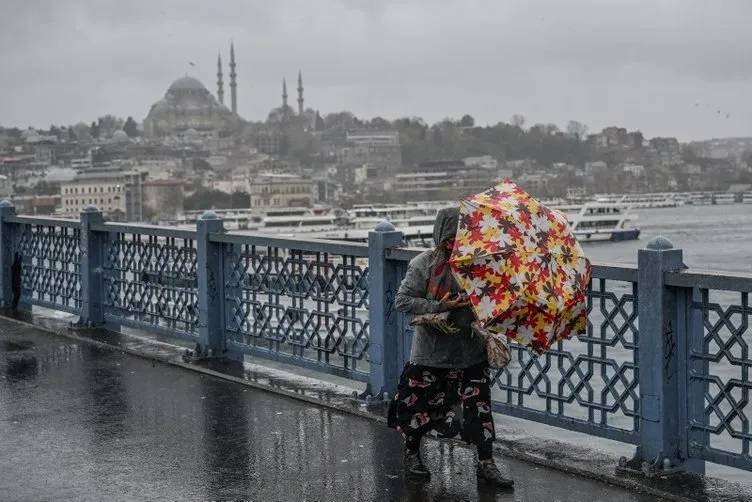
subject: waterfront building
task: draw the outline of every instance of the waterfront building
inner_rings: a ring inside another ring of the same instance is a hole
[[[282,174],[262,173],[253,178],[249,182],[250,203],[252,208],[273,208],[293,206],[301,206],[310,207],[314,201],[314,182],[301,176],[290,174]]]
[[[100,209],[109,219],[117,221],[142,221],[144,216],[143,207],[143,186],[148,174],[146,171],[132,170],[126,170],[119,168],[95,168],[89,171],[80,173],[70,182],[61,183],[60,191],[61,199],[61,213],[64,217],[75,218],[85,207],[93,205]]]

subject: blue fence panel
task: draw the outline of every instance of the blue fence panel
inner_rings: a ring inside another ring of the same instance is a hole
[[[538,358],[517,344],[509,344],[514,358],[507,368],[498,371],[494,377],[495,387],[492,394],[495,411],[556,426],[630,443],[637,443],[639,439],[639,387],[637,283],[594,277],[588,295],[589,316],[586,336],[560,343]]]
[[[79,313],[81,305],[80,258],[80,230],[78,221],[51,220],[15,217],[16,235],[12,253],[21,259],[21,303],[25,303],[47,307],[72,313]]]
[[[109,233],[103,254],[104,317],[107,323],[141,328],[183,338],[198,339],[198,296],[196,274],[197,253],[194,232],[181,231],[124,225],[103,224],[95,230]]]
[[[689,353],[690,363],[695,368],[690,374],[690,385],[698,386],[704,397],[704,407],[696,414],[689,417],[691,430],[695,432],[694,439],[690,447],[690,454],[702,459],[752,471],[752,428],[749,423],[752,418],[752,353],[752,328],[750,322],[752,307],[749,303],[749,293],[745,292],[710,290],[703,288],[696,289],[691,307],[697,314],[695,321],[700,324],[698,341],[692,345]]]
[[[751,308],[752,275],[670,270],[654,281],[642,279],[643,313],[651,286],[667,296],[660,317],[667,326],[647,326],[648,314],[643,315],[642,351],[656,343],[644,333],[675,333],[667,353],[676,358],[678,381],[662,391],[671,397],[661,404],[654,396],[641,396],[640,381],[638,298],[638,270],[634,267],[596,265],[588,296],[588,334],[557,345],[539,358],[512,343],[513,363],[493,375],[493,402],[495,411],[568,429],[635,444],[648,437],[648,423],[679,424],[680,434],[667,436],[682,463],[710,461],[752,471],[752,409]],[[402,248],[385,248],[381,273],[389,267],[389,282],[369,292],[368,245],[210,232],[204,234],[217,258],[213,263],[222,287],[208,274],[198,285],[196,232],[145,226],[96,223],[86,228],[98,238],[87,241],[103,270],[91,272],[91,287],[101,286],[104,318],[109,325],[126,325],[195,341],[199,339],[199,291],[216,291],[221,300],[208,325],[217,336],[217,345],[237,354],[251,354],[366,382],[384,361],[369,365],[369,352],[389,354],[389,361],[405,362],[409,356],[410,335],[406,317],[387,307],[384,316],[399,316],[380,340],[370,341],[369,300],[392,306],[395,285],[406,265],[421,250]],[[3,256],[21,266],[21,308],[37,305],[82,314],[82,298],[99,299],[98,295],[83,296],[81,274],[81,223],[76,221],[20,216],[7,209],[2,216]],[[642,393],[649,394],[649,368],[643,360]],[[3,301],[8,303],[9,282],[3,275]],[[640,399],[652,398],[653,407],[643,404],[641,429]]]
[[[257,355],[363,381],[368,379],[368,347],[369,343],[367,246],[335,244],[331,246],[274,238],[274,245],[268,245],[272,240],[234,235],[217,235],[215,239],[223,241],[226,343],[229,350]]]

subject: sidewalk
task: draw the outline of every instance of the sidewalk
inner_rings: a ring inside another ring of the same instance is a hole
[[[368,500],[645,501],[657,499],[628,492],[620,488],[506,458],[496,460],[508,467],[518,484],[515,493],[497,493],[477,489],[472,451],[455,443],[429,441],[426,459],[434,477],[428,485],[405,484],[401,471],[401,438],[379,423],[186,370],[157,363],[50,334],[0,318],[0,489],[3,500],[238,500],[279,501],[315,500],[326,501]]]

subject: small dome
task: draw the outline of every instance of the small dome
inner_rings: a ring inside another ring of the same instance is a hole
[[[184,76],[174,81],[169,87],[169,91],[201,90],[205,90],[205,86],[197,79],[189,76]]]
[[[122,130],[118,130],[113,133],[112,137],[112,141],[115,142],[119,143],[124,142],[128,142],[129,138],[127,134]]]

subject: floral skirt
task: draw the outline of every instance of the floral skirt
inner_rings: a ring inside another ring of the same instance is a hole
[[[480,453],[484,456],[490,455],[491,445],[495,438],[495,433],[490,400],[490,372],[486,362],[463,369],[438,368],[408,363],[403,370],[395,397],[390,404],[388,414],[388,425],[403,433],[408,448],[417,449],[421,436],[434,429],[440,437],[453,437],[459,434],[463,440],[477,446]],[[462,421],[457,417],[454,408],[461,403],[462,410]]]

